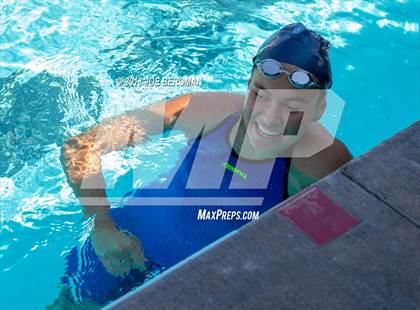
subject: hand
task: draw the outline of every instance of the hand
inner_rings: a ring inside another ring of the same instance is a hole
[[[115,227],[95,227],[91,237],[92,239],[92,244],[96,254],[101,258],[101,261],[108,272],[115,276],[120,276],[126,274],[132,269],[138,268],[142,271],[145,270],[145,262],[146,260],[143,254],[140,240],[130,232],[120,230]]]

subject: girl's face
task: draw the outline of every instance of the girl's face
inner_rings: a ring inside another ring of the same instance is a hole
[[[322,90],[318,89],[296,89],[291,86],[285,73],[276,79],[269,79],[262,75],[256,67],[248,84],[248,92],[245,101],[243,113],[243,117],[245,122],[247,139],[254,150],[265,154],[265,157],[276,157],[281,151],[285,150],[297,142],[303,135],[311,123],[319,120],[325,108],[325,97]],[[299,68],[293,65],[282,63],[285,69],[289,71],[293,71]]]

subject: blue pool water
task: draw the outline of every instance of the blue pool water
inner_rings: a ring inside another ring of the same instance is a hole
[[[83,220],[78,203],[66,181],[59,159],[60,148],[65,138],[75,135],[104,118],[162,99],[193,91],[214,90],[245,92],[252,57],[260,45],[271,32],[286,24],[299,21],[318,31],[333,43],[331,53],[334,82],[333,91],[346,102],[337,135],[356,157],[418,119],[420,114],[420,42],[419,38],[420,2],[415,0],[383,1],[342,0],[328,1],[140,1],[8,1],[0,2],[0,216],[0,309],[43,308],[55,299],[70,249],[83,243],[89,236],[90,222]],[[175,158],[175,153],[186,143],[181,135],[169,140],[152,141],[142,148],[135,148],[124,154],[112,153],[103,157],[107,183],[117,182],[129,170],[141,165],[143,173],[141,184],[152,182],[159,171],[167,169]],[[174,76],[203,77],[202,87],[138,88],[120,88],[116,82],[118,77],[141,77]],[[125,187],[117,184],[114,195],[122,195]]]

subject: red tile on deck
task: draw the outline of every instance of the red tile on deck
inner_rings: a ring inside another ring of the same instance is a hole
[[[361,222],[345,210],[320,191],[318,187],[314,186],[307,189],[300,193],[287,204],[278,209],[279,214],[290,221],[303,231],[306,235],[319,245],[323,245],[329,241],[333,240],[344,233],[353,226]]]

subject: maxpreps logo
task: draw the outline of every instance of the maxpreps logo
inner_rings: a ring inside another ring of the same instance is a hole
[[[227,147],[214,145],[216,143],[226,143],[225,139],[218,140],[208,139],[204,136],[200,139],[205,124],[203,120],[202,126],[197,126],[196,132],[189,135],[193,143],[189,143],[181,153],[175,168],[169,169],[163,182],[156,182],[149,186],[134,190],[132,197],[126,197],[122,202],[121,197],[107,197],[109,202],[116,205],[147,206],[261,206],[272,185],[270,179],[277,167],[278,161],[262,165],[252,171],[243,161],[230,162],[230,149],[220,156],[216,162],[212,162],[207,150]],[[330,146],[333,142],[344,108],[344,101],[329,89],[326,93],[327,102],[326,109],[319,122],[324,131],[329,133],[323,141],[315,145],[300,145],[299,149],[289,153],[280,154],[280,157],[309,157]],[[283,135],[295,138],[302,135],[302,126],[308,128],[305,118],[307,113],[311,113],[302,108],[290,108],[288,119],[284,124]],[[283,90],[264,90],[265,93],[270,92],[271,100],[277,100],[278,104],[282,104]],[[186,117],[183,112],[178,118],[173,130],[183,128],[182,124],[187,119],[191,119],[191,114]],[[94,181],[85,178],[82,183],[82,188],[98,188]],[[142,169],[140,167],[133,170],[133,184],[142,177]],[[103,205],[103,201],[92,197],[84,199],[86,203],[93,205]],[[127,145],[129,145],[130,138],[134,133],[127,132]],[[242,218],[243,214],[229,214],[229,218],[238,216]],[[97,137],[97,143],[101,143],[101,132]],[[224,213],[222,209],[217,217],[221,217]],[[210,215],[200,215],[205,219]],[[102,135],[109,135],[109,132],[103,132]],[[290,89],[286,95],[290,98]],[[197,115],[197,123],[199,123],[199,115]],[[165,121],[162,119],[161,129]],[[295,119],[299,120],[297,127]],[[259,104],[259,98],[255,104]],[[223,216],[228,217],[227,213]]]
[[[226,220],[258,220],[260,211],[229,211],[221,209],[214,210],[200,209],[199,208],[197,216],[197,220],[209,221]]]

